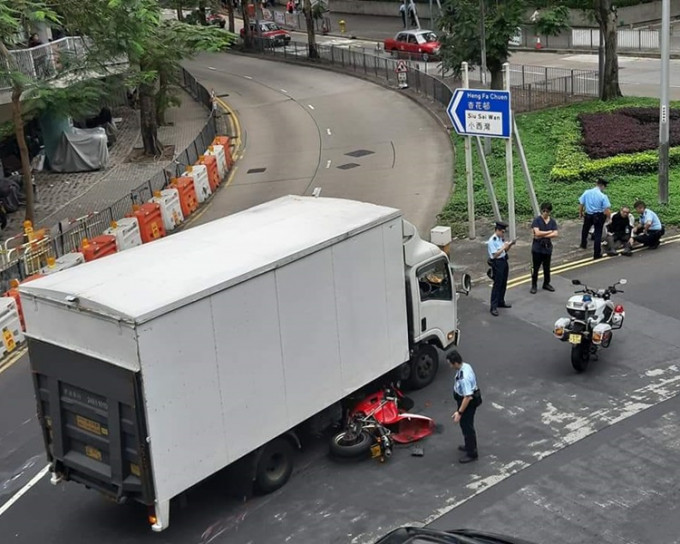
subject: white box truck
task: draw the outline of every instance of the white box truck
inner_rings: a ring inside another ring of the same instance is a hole
[[[170,499],[234,462],[245,463],[254,486],[267,493],[283,485],[291,475],[297,430],[362,387],[392,371],[418,389],[433,380],[442,350],[453,349],[459,338],[454,277],[447,255],[434,245],[420,239],[415,228],[403,219],[399,210],[361,202],[339,199],[288,196],[138,247],[21,285],[21,289],[38,410],[54,484],[68,479],[96,489],[118,501],[136,500],[149,506],[151,527],[158,532],[168,526]],[[469,276],[464,275],[463,292],[469,291]]]

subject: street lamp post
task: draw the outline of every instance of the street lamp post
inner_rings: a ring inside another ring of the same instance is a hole
[[[670,66],[669,59],[670,21],[670,0],[662,0],[661,50],[661,80],[660,103],[659,140],[659,166],[658,189],[659,204],[667,204],[669,197],[669,77],[669,70]]]

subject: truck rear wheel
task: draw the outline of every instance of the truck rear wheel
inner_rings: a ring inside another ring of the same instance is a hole
[[[294,463],[293,460],[293,450],[290,443],[284,438],[278,438],[265,446],[258,461],[255,478],[257,489],[263,493],[270,493],[282,487],[289,479],[292,473]]]
[[[439,362],[439,353],[436,347],[428,344],[425,344],[418,347],[410,362],[411,368],[408,384],[412,389],[421,389],[432,383],[437,373]]]

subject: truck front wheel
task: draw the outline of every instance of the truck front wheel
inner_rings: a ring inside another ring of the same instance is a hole
[[[282,487],[288,480],[292,473],[294,463],[293,460],[293,450],[290,443],[284,438],[278,438],[265,446],[258,460],[255,477],[257,489],[263,493],[270,493]]]
[[[436,347],[428,344],[423,344],[417,348],[410,362],[411,368],[408,384],[412,389],[420,389],[432,383],[437,374],[439,363],[439,353]]]

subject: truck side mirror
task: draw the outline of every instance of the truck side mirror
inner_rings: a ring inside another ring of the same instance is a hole
[[[467,296],[471,290],[472,286],[472,282],[471,277],[469,274],[466,273],[462,275],[461,279],[461,283],[460,290],[457,290],[458,293],[463,293]]]

